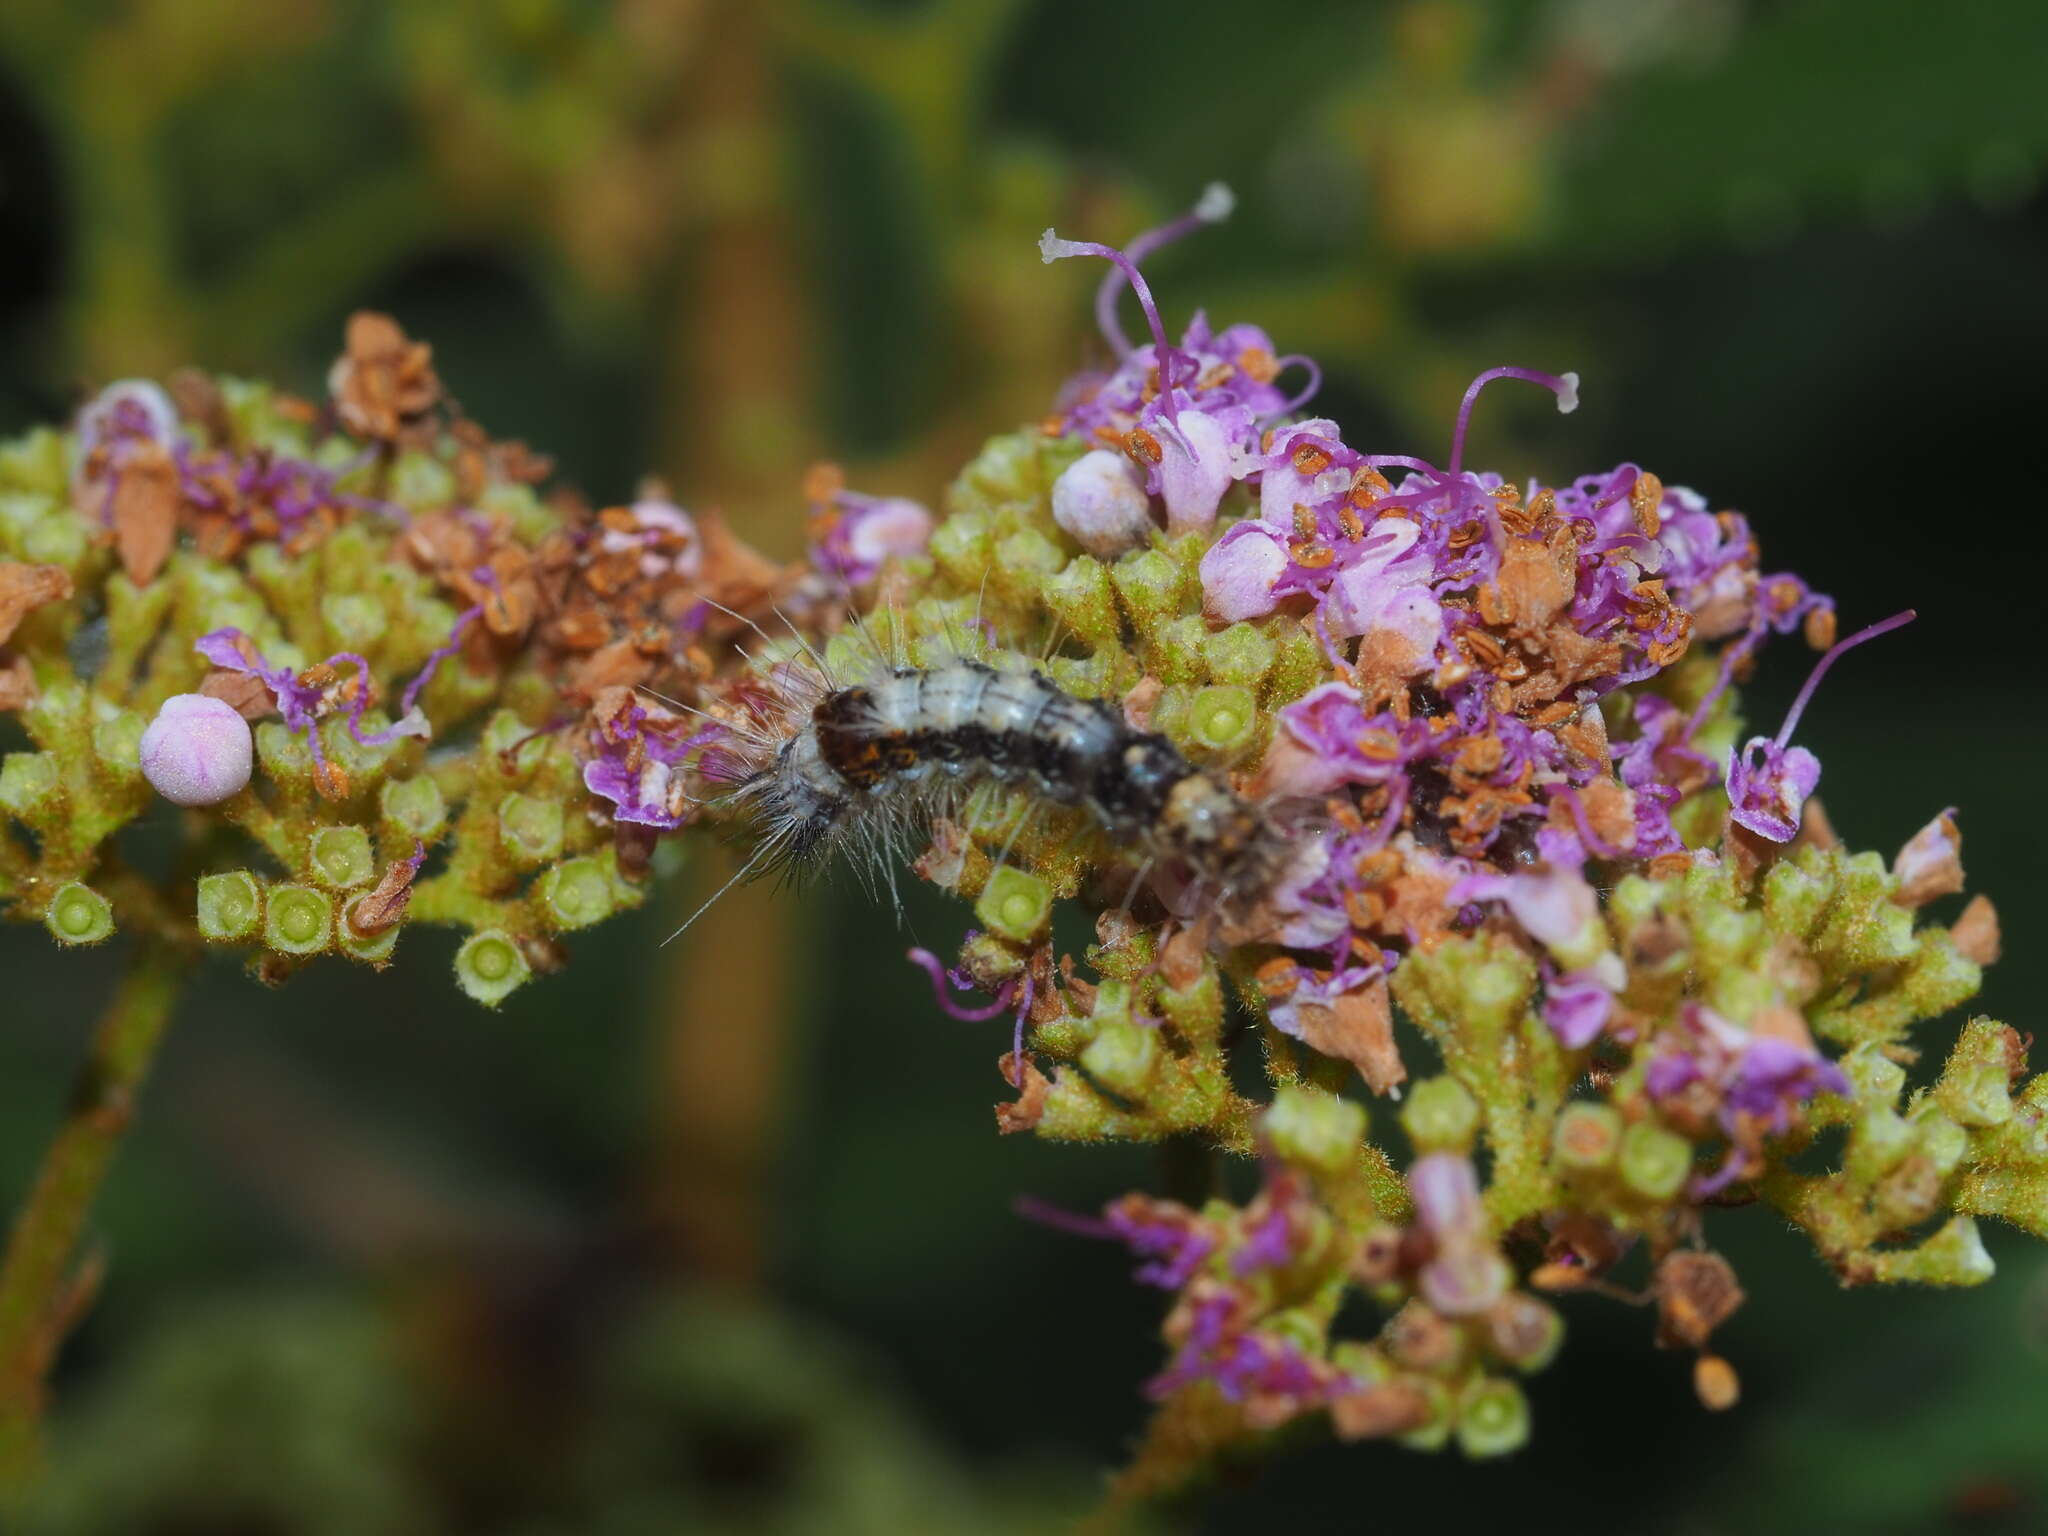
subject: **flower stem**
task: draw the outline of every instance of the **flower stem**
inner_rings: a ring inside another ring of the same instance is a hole
[[[46,1375],[80,1302],[69,1274],[87,1214],[132,1116],[134,1101],[171,1014],[185,967],[178,950],[147,942],[134,952],[99,1023],[89,1057],[80,1070],[66,1117],[47,1150],[34,1183],[15,1220],[0,1269],[0,1484],[18,1481],[34,1461]]]

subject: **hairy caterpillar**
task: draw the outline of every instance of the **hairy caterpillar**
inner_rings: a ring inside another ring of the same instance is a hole
[[[1217,774],[1190,762],[1166,737],[1133,728],[1108,704],[1068,693],[1042,672],[1000,669],[961,657],[931,667],[887,666],[870,679],[838,685],[820,670],[795,662],[777,669],[777,687],[753,729],[733,732],[719,776],[732,784],[730,802],[752,818],[761,841],[742,876],[763,865],[812,868],[849,843],[886,862],[904,841],[983,782],[1012,785],[1053,806],[1080,808],[1114,842],[1133,849],[1213,899],[1232,901],[1265,890],[1289,857],[1283,831]]]

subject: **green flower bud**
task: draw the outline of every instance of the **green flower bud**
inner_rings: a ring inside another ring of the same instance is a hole
[[[1044,582],[1067,562],[1068,556],[1051,538],[1036,529],[1025,527],[1000,540],[996,547],[992,581],[1004,590],[1018,596],[1035,597],[1041,592]]]
[[[1773,866],[1764,878],[1762,890],[1765,921],[1775,932],[1803,939],[1812,933],[1821,921],[1833,892],[1833,883],[1794,860],[1782,860]]]
[[[1238,622],[1221,631],[1206,636],[1203,642],[1203,656],[1210,676],[1216,683],[1255,688],[1272,668],[1278,649],[1274,642],[1250,623]]]
[[[564,808],[559,801],[543,800],[515,791],[504,797],[499,806],[498,824],[501,841],[517,863],[528,866],[545,863],[561,857],[565,820]]]
[[[1917,1137],[1917,1150],[1928,1159],[1940,1178],[1945,1178],[1956,1169],[1969,1149],[1969,1133],[1934,1106],[1924,1104],[1911,1118]]]
[[[89,551],[88,533],[83,521],[67,510],[44,516],[31,525],[22,538],[22,554],[29,563],[56,565],[75,572],[84,562]]]
[[[203,876],[198,882],[196,909],[197,926],[202,937],[210,941],[229,942],[247,939],[257,931],[263,916],[263,894],[256,877],[246,869]]]
[[[1117,561],[1112,574],[1113,583],[1138,629],[1148,633],[1164,620],[1175,615],[1179,607],[1182,576],[1180,568],[1163,552],[1151,549],[1129,553]]]
[[[938,566],[949,578],[963,586],[976,589],[993,561],[987,517],[978,513],[960,512],[941,521],[934,530],[928,549]]]
[[[1906,1081],[1905,1069],[1884,1055],[1876,1044],[1864,1044],[1846,1053],[1838,1063],[1851,1082],[1855,1097],[1861,1102],[1889,1105],[1896,1103]]]
[[[272,777],[283,781],[304,780],[312,773],[312,757],[306,734],[290,731],[281,721],[267,720],[255,726],[255,742],[258,760],[264,771]]]
[[[1005,865],[992,873],[975,905],[976,916],[992,932],[1018,943],[1032,943],[1043,934],[1049,922],[1052,902],[1052,889],[1045,881],[1014,866]]]
[[[1574,1102],[1564,1106],[1553,1125],[1552,1158],[1560,1169],[1589,1172],[1611,1167],[1625,1139],[1625,1129],[1620,1111],[1607,1103]]]
[[[479,736],[479,752],[493,758],[501,758],[526,746],[533,734],[532,728],[514,711],[502,708],[493,712]]]
[[[1463,1084],[1448,1076],[1439,1076],[1416,1082],[1398,1116],[1417,1153],[1444,1152],[1469,1153],[1479,1125],[1481,1108]]]
[[[58,792],[60,777],[57,759],[51,752],[11,753],[0,759],[0,806],[25,821],[53,803]]]
[[[474,1000],[488,1007],[495,1007],[530,978],[530,967],[515,941],[501,930],[485,930],[474,934],[462,945],[455,959],[456,978],[461,989]]]
[[[2008,1044],[2013,1032],[1989,1018],[1973,1018],[1964,1028],[1936,1086],[1935,1098],[1950,1117],[1962,1126],[1986,1127],[2005,1123],[2014,1111],[2009,1090],[2011,1060]]]
[[[1109,977],[1099,984],[1090,1017],[1097,1020],[1128,1019],[1132,1013],[1132,990],[1129,982]]]
[[[1508,1454],[1525,1444],[1529,1434],[1529,1415],[1526,1400],[1515,1382],[1502,1378],[1479,1378],[1466,1387],[1458,1400],[1456,1430],[1460,1451],[1474,1459]]]
[[[1284,1160],[1330,1174],[1341,1174],[1354,1167],[1367,1124],[1364,1107],[1324,1090],[1296,1084],[1280,1088],[1261,1120],[1261,1129],[1274,1152]]]
[[[1849,1141],[1844,1161],[1845,1172],[1858,1183],[1872,1183],[1896,1168],[1912,1150],[1915,1138],[1913,1129],[1902,1117],[1880,1105],[1865,1110],[1857,1120]]]
[[[93,731],[93,746],[96,759],[106,772],[118,780],[133,780],[141,775],[140,746],[146,723],[137,713],[125,710],[96,724]]]
[[[1692,1146],[1686,1139],[1651,1122],[1643,1121],[1629,1126],[1623,1135],[1620,1150],[1620,1173],[1623,1183],[1635,1194],[1652,1201],[1665,1202],[1677,1195],[1684,1186],[1693,1166]]]
[[[1424,1393],[1428,1415],[1419,1426],[1397,1437],[1396,1443],[1410,1449],[1426,1451],[1439,1450],[1449,1441],[1457,1405],[1456,1400],[1442,1381],[1432,1377],[1405,1377]]]
[[[1095,557],[1083,555],[1068,561],[1062,569],[1042,582],[1041,595],[1047,607],[1082,639],[1098,649],[1115,641],[1118,631],[1118,618],[1107,568]]]
[[[1985,1248],[1974,1218],[1958,1215],[1915,1249],[1873,1255],[1873,1278],[1884,1283],[1904,1283],[1959,1287],[1975,1286],[1991,1279],[1995,1272],[1995,1264]]]
[[[19,437],[0,444],[0,489],[40,493],[49,498],[61,500],[68,496],[70,472],[66,434],[48,426],[39,426]]]
[[[1122,1098],[1139,1100],[1158,1069],[1161,1053],[1156,1031],[1123,1019],[1111,1018],[1100,1022],[1095,1037],[1081,1053],[1080,1064],[1089,1075]]]
[[[114,913],[106,898],[82,883],[73,882],[64,885],[55,892],[45,913],[45,927],[58,942],[68,945],[88,945],[100,942],[111,936],[115,929]]]
[[[1194,695],[1188,710],[1184,728],[1197,746],[1215,753],[1233,752],[1247,746],[1255,737],[1259,722],[1255,696],[1249,688],[1237,685],[1204,687]]]
[[[321,616],[336,649],[355,651],[367,650],[383,637],[387,630],[387,617],[381,604],[375,599],[357,592],[327,592],[320,599]]]
[[[394,464],[391,479],[391,495],[414,513],[445,507],[455,498],[456,484],[452,471],[430,455],[419,451],[408,451],[400,456]]]
[[[335,904],[327,894],[311,886],[281,883],[270,889],[266,905],[264,935],[270,948],[284,954],[307,955],[319,953],[328,946]]]
[[[342,920],[337,924],[336,935],[340,949],[351,958],[380,968],[387,963],[395,948],[403,923],[394,923],[372,935],[364,936],[355,931],[351,921],[356,908],[373,893],[363,892],[349,899],[343,909]]]
[[[561,929],[578,929],[597,923],[609,915],[613,909],[611,882],[602,864],[594,858],[582,857],[568,860],[551,868],[541,877],[537,887],[540,902],[549,921]]]
[[[319,827],[311,836],[309,861],[314,878],[322,885],[335,889],[347,889],[369,882],[375,875],[374,854],[368,833],[362,827],[351,825]]]
[[[415,840],[429,840],[441,829],[446,817],[446,804],[438,783],[430,775],[422,773],[408,780],[387,782],[380,791],[380,810],[385,821]]]

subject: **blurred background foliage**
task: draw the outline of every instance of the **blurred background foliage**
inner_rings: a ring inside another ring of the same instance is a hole
[[[1096,355],[1083,272],[1039,266],[1040,228],[1120,240],[1224,178],[1241,194],[1233,223],[1153,265],[1169,314],[1255,320],[1329,370],[1324,407],[1379,449],[1440,452],[1464,381],[1501,360],[1582,372],[1587,409],[1562,424],[1539,403],[1489,400],[1472,462],[1558,476],[1632,459],[1754,515],[1768,558],[1839,594],[1852,624],[1915,603],[1923,622],[1832,680],[1808,726],[1832,818],[1855,845],[1892,849],[1945,803],[1960,805],[1973,884],[2000,902],[2009,943],[1983,1006],[2031,1031],[2043,986],[2040,674],[2028,497],[2048,332],[2048,10],[2033,0],[1297,0],[1283,8],[1125,0],[12,0],[0,8],[0,432],[66,414],[93,384],[191,362],[314,390],[350,309],[384,307],[422,337],[471,414],[548,451],[597,499],[623,500],[645,470],[783,551],[801,540],[801,470],[827,455],[865,488],[932,498],[982,436],[1040,415],[1063,374]],[[988,1117],[1000,1041],[936,1016],[900,949],[950,939],[964,915],[920,899],[906,926],[835,888],[738,894],[675,948],[658,947],[686,896],[590,935],[569,971],[489,1016],[457,1000],[429,944],[381,978],[328,968],[271,995],[223,966],[189,999],[97,1224],[110,1278],[61,1375],[53,1475],[23,1529],[60,1534],[1045,1530],[1083,1510],[1140,1421],[1157,1317],[1116,1253],[1018,1222],[1018,1192],[1084,1207],[1155,1175],[1148,1157],[997,1141]],[[1170,1527],[1345,1530],[1386,1521],[1636,1531],[2040,1529],[2048,1505],[2048,1263],[2007,1239],[1996,1282],[1967,1296],[1847,1293],[1758,1212],[1722,1222],[1753,1301],[1722,1334],[1748,1401],[1709,1420],[1639,1313],[1581,1297],[1566,1362],[1533,1384],[1536,1441],[1508,1463],[1469,1467],[1380,1447],[1320,1448],[1238,1473]],[[52,1122],[108,973],[19,928],[0,934],[0,1166],[15,1194]],[[1777,657],[1754,691],[1759,720],[1784,707],[1800,663]]]

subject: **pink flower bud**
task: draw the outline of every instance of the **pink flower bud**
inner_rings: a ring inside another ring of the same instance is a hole
[[[1107,559],[1145,543],[1153,528],[1149,499],[1137,470],[1125,457],[1104,448],[1086,453],[1059,476],[1052,489],[1053,520],[1094,556]]]
[[[1262,523],[1249,520],[1233,527],[1203,555],[1199,567],[1205,610],[1211,618],[1232,623],[1270,613],[1277,604],[1272,590],[1290,562],[1287,548],[1273,530]]]
[[[230,704],[204,694],[180,694],[167,699],[141,738],[140,757],[145,778],[165,799],[184,806],[206,806],[220,803],[247,785],[252,771],[253,743],[249,725]]]

